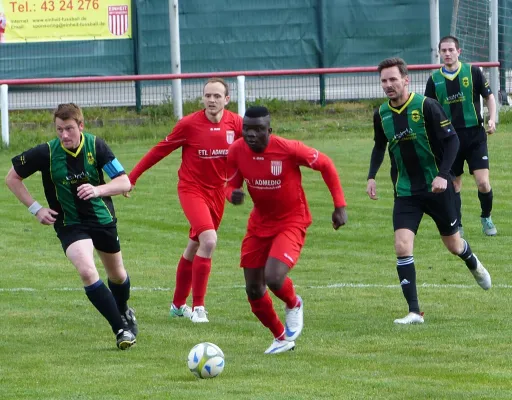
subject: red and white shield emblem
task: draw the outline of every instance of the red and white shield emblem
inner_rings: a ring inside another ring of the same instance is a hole
[[[276,176],[280,175],[282,171],[282,161],[271,161],[271,173]]]
[[[109,30],[113,35],[120,36],[124,35],[128,29],[128,5],[121,5],[119,6],[108,6],[108,20]]]
[[[228,144],[232,144],[234,141],[235,136],[235,132],[231,130],[227,130],[229,131],[226,131],[226,139]]]

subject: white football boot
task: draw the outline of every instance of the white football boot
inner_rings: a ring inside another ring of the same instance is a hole
[[[185,304],[179,307],[177,307],[173,304],[172,304],[169,312],[170,316],[174,318],[177,317],[183,317],[188,318],[190,319],[192,315],[192,308]]]
[[[265,354],[275,354],[282,353],[287,351],[294,350],[295,346],[295,342],[293,341],[274,339],[274,340],[270,346],[266,349]]]
[[[419,314],[413,312],[409,312],[405,317],[399,319],[395,319],[394,322],[396,324],[406,325],[407,324],[420,324],[424,323],[423,313]]]
[[[470,270],[476,281],[482,289],[486,290],[490,289],[492,285],[491,280],[491,276],[482,264],[474,253],[473,254],[473,255],[477,261],[477,268],[474,270]]]
[[[208,323],[209,321],[207,317],[208,312],[205,310],[204,306],[195,306],[192,313],[189,319],[194,323]]]
[[[300,305],[291,309],[285,307],[285,311],[286,315],[285,320],[285,339],[288,341],[295,341],[299,336],[303,328],[303,301],[301,297],[297,295]]]

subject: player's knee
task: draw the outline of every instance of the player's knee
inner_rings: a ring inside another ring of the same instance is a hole
[[[488,180],[483,180],[477,182],[478,191],[481,193],[487,193],[492,189]]]
[[[458,193],[461,191],[462,185],[462,181],[460,177],[457,177],[454,181],[453,179],[453,184],[455,192]]]
[[[446,247],[451,254],[455,255],[459,255],[463,252],[464,248],[462,242],[460,241],[451,241],[447,243],[445,243],[445,245]]]
[[[217,241],[217,235],[215,231],[214,230],[210,230],[204,232],[199,235],[199,247],[203,252],[212,254],[214,250],[215,250]]]
[[[265,293],[265,285],[258,283],[247,283],[245,288],[248,298],[253,300],[261,298]]]
[[[400,257],[403,256],[408,256],[412,254],[412,245],[406,240],[396,239],[395,242],[395,247],[396,255]]]
[[[110,281],[116,284],[123,284],[126,280],[128,275],[123,265],[119,268],[117,268],[108,272],[107,274]]]
[[[201,241],[199,246],[203,251],[205,253],[212,254],[216,247],[216,239],[206,239],[208,240]]]
[[[78,271],[81,279],[85,286],[87,286],[93,283],[94,283],[100,279],[99,274],[96,268],[92,266],[90,267],[80,268]]]
[[[267,285],[272,291],[276,291],[280,289],[282,286],[284,281],[285,275],[280,274],[275,271],[270,271],[265,274],[265,280]]]

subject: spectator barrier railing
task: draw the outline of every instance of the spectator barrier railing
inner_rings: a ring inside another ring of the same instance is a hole
[[[258,99],[278,99],[288,101],[313,101],[321,103],[349,100],[358,100],[384,97],[377,74],[377,67],[350,67],[348,68],[335,68],[218,72],[146,75],[102,76],[66,78],[10,79],[0,81],[0,104],[2,139],[5,145],[9,145],[9,110],[34,109],[53,109],[59,103],[74,102],[83,107],[135,107],[139,110],[144,106],[176,101],[196,101],[201,98],[205,80],[212,77],[225,77],[231,88],[231,99],[238,102],[238,113],[244,115],[246,102]],[[422,93],[431,70],[438,69],[440,65],[428,64],[408,65],[410,80],[410,90]],[[178,79],[182,87],[181,94],[183,99],[172,99],[170,82]],[[473,64],[485,68],[500,67],[498,62],[481,62]],[[508,81],[507,92],[512,85]]]

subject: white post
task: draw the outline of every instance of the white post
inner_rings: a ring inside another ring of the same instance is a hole
[[[238,114],[243,117],[245,114],[246,107],[245,106],[246,102],[245,93],[245,76],[237,76],[237,98],[238,110]]]
[[[438,50],[438,46],[440,39],[439,16],[439,0],[430,0],[430,26],[431,60],[431,64],[439,64],[440,62],[439,54]]]
[[[490,0],[489,31],[489,61],[494,62],[499,62],[498,51],[498,0]],[[501,104],[499,100],[499,67],[492,67],[490,70],[490,81],[489,83],[496,100],[496,123],[499,123],[499,112]]]
[[[171,55],[171,74],[181,74],[180,46],[179,21],[179,9],[178,0],[169,0],[169,11],[170,33]],[[182,91],[181,79],[172,80],[172,98],[174,110],[174,115],[180,120],[183,116]]]
[[[1,122],[2,140],[5,146],[9,146],[9,127],[8,104],[8,85],[4,84],[0,86],[0,106]]]

